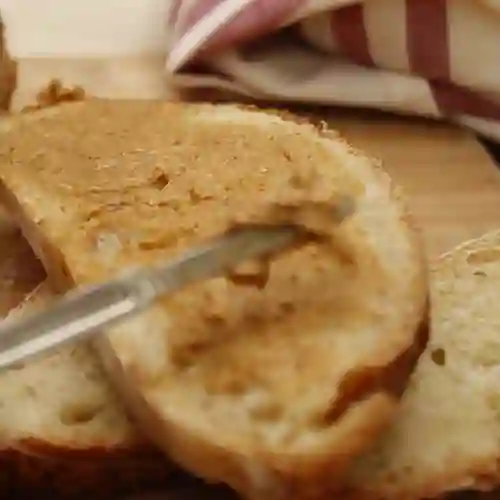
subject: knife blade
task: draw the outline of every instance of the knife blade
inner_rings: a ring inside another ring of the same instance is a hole
[[[6,319],[0,326],[0,368],[6,368],[29,358],[76,340],[83,340],[105,328],[145,309],[161,296],[173,293],[197,282],[223,275],[245,261],[278,253],[307,240],[307,230],[299,225],[289,224],[273,225],[257,224],[238,227],[208,241],[159,266],[130,271],[108,282],[70,292],[53,306],[41,312],[18,319]],[[351,200],[336,205],[332,213],[332,223],[338,224],[353,213],[354,208]]]

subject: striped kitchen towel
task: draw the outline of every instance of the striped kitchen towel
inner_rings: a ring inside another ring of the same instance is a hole
[[[392,112],[447,119],[467,126],[482,134],[500,142],[500,0],[296,0],[170,0],[169,25],[170,40],[167,68],[172,83],[179,88],[219,88],[261,100],[377,108]]]

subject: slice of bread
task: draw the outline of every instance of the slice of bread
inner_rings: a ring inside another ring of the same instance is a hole
[[[148,445],[127,419],[120,403],[102,372],[99,362],[89,345],[62,349],[52,355],[31,361],[24,366],[0,373],[0,497],[19,498],[44,495],[48,498],[85,498],[108,497],[111,492],[136,490],[140,487],[163,483],[167,480],[169,468],[161,455]],[[0,312],[2,316],[29,313],[55,299],[47,284],[39,284],[46,278],[42,265],[35,257],[18,229],[0,214]]]
[[[21,230],[15,226],[0,206],[0,318],[3,318],[22,302],[45,278],[45,273],[42,265],[39,260],[35,257],[31,248],[23,236]]]
[[[143,486],[162,484],[170,480],[170,466],[143,438],[125,417],[122,407],[101,371],[100,364],[89,346],[79,346],[27,364],[20,369],[0,373],[0,496],[12,499],[32,496],[52,498],[89,497],[109,497],[110,493],[124,490],[133,491]],[[0,208],[0,316],[24,314],[42,306],[53,296],[46,283],[33,291],[45,278],[45,272],[20,231]],[[17,80],[17,64],[9,55],[5,38],[5,27],[0,17],[0,113],[9,111]]]
[[[10,120],[0,146],[0,176],[4,198],[59,289],[102,281],[130,266],[153,264],[227,228],[235,220],[250,220],[268,206],[299,206],[304,202],[330,203],[342,194],[355,198],[358,212],[338,228],[332,223],[331,238],[347,251],[350,259],[342,259],[332,245],[312,245],[281,256],[272,263],[268,281],[262,288],[240,286],[225,278],[213,279],[158,302],[153,308],[98,337],[97,345],[104,364],[129,407],[150,437],[180,465],[212,482],[225,482],[247,498],[280,498],[292,493],[295,498],[318,498],[327,492],[355,455],[363,452],[394,417],[402,392],[428,337],[428,290],[426,266],[419,235],[398,190],[374,162],[351,150],[336,134],[271,113],[236,106],[190,105],[165,102],[88,100]]]
[[[500,318],[498,312],[500,293],[500,232],[492,232],[479,239],[465,243],[441,259],[432,270],[431,286],[433,307],[430,342],[418,365],[403,399],[401,412],[396,422],[372,452],[358,461],[351,471],[347,488],[341,498],[397,500],[429,498],[460,490],[490,490],[500,485]]]

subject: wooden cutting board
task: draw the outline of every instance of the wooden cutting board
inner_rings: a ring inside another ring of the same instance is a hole
[[[412,207],[424,231],[428,252],[431,257],[437,256],[465,240],[479,236],[483,233],[500,227],[500,171],[494,161],[475,137],[467,131],[446,125],[419,120],[407,120],[375,114],[340,113],[329,121],[339,129],[352,144],[381,159],[386,169],[396,182],[400,183],[410,196]]]
[[[451,126],[422,120],[397,118],[375,113],[333,111],[324,116],[335,127],[355,146],[380,159],[391,176],[406,189],[411,198],[411,203],[424,231],[429,255],[434,257],[459,243],[500,226],[500,174],[493,161],[471,133]],[[163,55],[153,56],[96,58],[22,58],[20,66],[20,88],[15,100],[17,107],[31,101],[38,90],[52,78],[59,78],[67,85],[82,85],[90,95],[105,97],[140,98],[167,98],[172,96],[165,84],[163,69]]]

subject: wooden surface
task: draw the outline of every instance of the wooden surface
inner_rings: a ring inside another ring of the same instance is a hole
[[[398,183],[402,184],[410,196],[413,209],[424,230],[429,256],[434,257],[461,242],[500,226],[500,174],[493,161],[472,134],[454,127],[431,122],[390,117],[384,115],[337,111],[330,113],[330,122],[354,145],[382,161],[386,169]],[[20,66],[20,87],[16,100],[18,107],[31,101],[36,93],[50,78],[58,77],[67,85],[82,85],[90,95],[105,97],[142,98],[167,98],[170,94],[165,84],[162,56],[136,58],[38,59],[22,59]]]
[[[412,207],[424,231],[429,256],[434,257],[465,240],[476,237],[489,230],[500,228],[500,171],[493,160],[477,140],[468,132],[449,126],[417,120],[384,117],[377,115],[370,118],[365,115],[349,113],[340,113],[330,120],[352,144],[379,158],[395,181],[402,185],[410,196]]]

